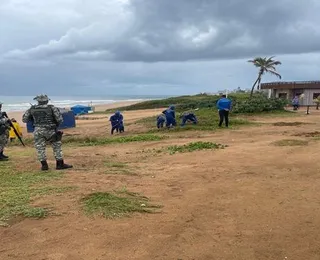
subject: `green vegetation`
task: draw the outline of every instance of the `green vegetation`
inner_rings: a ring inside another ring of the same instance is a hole
[[[256,94],[251,98],[237,101],[234,106],[233,109],[233,113],[259,113],[275,111],[283,111],[286,104],[289,101],[281,99],[277,98],[271,98],[269,99],[266,95],[262,94]]]
[[[16,172],[13,168],[11,162],[2,162],[0,170],[0,222],[4,223],[15,217],[22,216],[22,217],[39,218],[45,217],[48,213],[48,209],[37,207],[30,205],[31,201],[34,196],[42,196],[52,194],[65,192],[74,188],[70,187],[56,187],[38,186],[50,180],[60,178],[63,174],[56,172],[52,172],[50,171],[45,174],[42,172]]]
[[[134,142],[143,142],[158,141],[162,140],[166,138],[166,136],[163,136],[151,134],[142,134],[138,135],[129,136],[111,137],[106,138],[100,137],[92,137],[88,136],[80,137],[73,137],[69,136],[65,138],[63,138],[63,144],[68,144],[82,146],[96,146],[103,145],[118,144]],[[29,144],[34,141],[33,140],[29,138],[27,138],[25,143]],[[20,144],[16,144],[14,145],[18,145]]]
[[[291,139],[283,139],[285,140],[280,140],[273,143],[274,145],[279,146],[304,146],[308,145],[308,141],[303,140]]]
[[[112,193],[106,192],[99,192],[93,193],[88,195],[82,199],[83,208],[86,213],[90,215],[100,215],[106,218],[116,218],[129,216],[131,214],[136,212],[139,213],[155,213],[155,209],[161,207],[157,205],[153,205],[149,203],[149,199],[136,193],[130,192],[124,190],[122,191],[116,191]]]
[[[117,110],[127,111],[138,110],[149,109],[153,109],[166,108],[171,105],[175,105],[177,111],[181,111],[198,108],[216,108],[216,103],[220,96],[216,95],[198,94],[200,95],[186,96],[174,97],[166,99],[158,100],[152,100],[143,102],[129,106],[125,107],[117,108]],[[247,93],[231,93],[227,96],[233,101],[244,100],[249,97]],[[109,112],[113,112],[115,110],[108,110]]]
[[[218,124],[219,120],[217,111],[212,109],[206,108],[208,109],[200,109],[196,111],[196,115],[199,121],[197,125],[195,125],[188,123],[183,127],[178,126],[174,128],[170,129],[170,132],[177,132],[190,130],[207,131],[219,129]],[[156,127],[156,116],[154,117],[150,117],[139,120],[136,123],[145,125],[144,126],[148,129],[150,133],[155,133],[160,131]],[[236,128],[240,126],[247,125],[254,125],[254,123],[242,118],[236,114],[236,116],[232,115],[230,119],[230,128]],[[179,114],[177,114],[177,123],[178,125],[182,122],[179,118]],[[165,127],[162,131],[168,131]]]
[[[129,106],[125,107],[117,108],[123,111],[166,108],[170,105],[175,105],[177,112],[181,112],[198,108],[201,110],[211,109],[216,111],[216,103],[220,97],[218,95],[214,95],[200,94],[201,95],[188,96],[174,97],[166,99],[160,100],[152,100],[143,102]],[[231,93],[227,96],[232,100],[233,106],[232,113],[258,113],[274,111],[284,111],[284,107],[287,103],[287,100],[280,99],[274,98],[269,99],[265,94],[261,93],[256,93],[250,98],[249,93]],[[108,110],[108,112],[113,112],[113,110]],[[197,116],[199,111],[196,112]]]
[[[165,136],[154,135],[150,134],[139,134],[141,135],[127,136],[112,138],[100,138],[96,137],[76,138],[70,138],[64,141],[67,143],[77,144],[81,146],[96,146],[101,145],[118,144],[136,142],[143,142],[158,141],[162,140],[166,138]]]
[[[208,149],[212,150],[219,149],[223,149],[228,146],[224,145],[210,142],[204,142],[198,141],[200,142],[195,142],[180,146],[178,145],[170,146],[166,149],[171,153],[169,154],[181,153],[197,151],[202,150],[208,150]]]
[[[131,171],[126,163],[116,162],[110,162],[108,161],[104,163],[107,169],[106,172],[103,173],[107,174],[124,175],[135,175],[137,174]]]

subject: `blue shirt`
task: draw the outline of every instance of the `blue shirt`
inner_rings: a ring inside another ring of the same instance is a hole
[[[168,109],[164,111],[161,113],[165,114],[166,118],[175,119],[175,111],[171,109]]]
[[[231,100],[227,98],[222,98],[218,100],[217,105],[218,110],[230,110],[231,108]]]
[[[112,126],[114,126],[122,124],[123,118],[124,117],[120,114],[121,115],[114,115],[110,117],[110,119]]]

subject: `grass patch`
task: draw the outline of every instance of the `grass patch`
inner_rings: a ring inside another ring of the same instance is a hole
[[[77,189],[77,188],[73,186],[62,187],[46,186],[48,187],[32,188],[31,191],[31,195],[34,196],[41,196],[55,194],[59,194],[64,193],[69,191],[73,191]]]
[[[274,110],[272,111],[268,111],[253,113],[241,113],[241,116],[249,117],[257,117],[255,116],[264,117],[277,117],[281,118],[292,117],[298,117],[302,115],[298,113],[293,111],[283,110]]]
[[[181,120],[179,117],[179,112],[176,116],[177,122],[177,127],[170,129],[170,132],[178,132],[191,130],[206,131],[210,131],[220,129],[218,126],[219,120],[218,113],[215,109],[211,109],[207,108],[208,109],[200,109],[194,112],[198,119],[198,123],[199,124],[195,125],[188,123],[183,127],[180,126]],[[144,125],[148,129],[149,129],[148,133],[157,133],[160,131],[169,131],[165,127],[160,130],[156,128],[156,116],[152,117],[148,117],[139,120],[135,123]],[[257,125],[257,124],[246,119],[242,118],[238,115],[230,114],[230,128],[237,128],[243,126]]]
[[[164,139],[168,137],[162,135],[148,134],[141,134],[139,135],[126,136],[110,138],[94,137],[86,136],[88,137],[76,137],[68,136],[62,140],[63,144],[66,145],[66,144],[82,146],[96,146],[103,145],[118,144],[136,142],[144,142],[159,141]],[[25,144],[29,144],[33,143],[33,139],[29,138],[25,140]],[[20,144],[16,144],[14,145],[18,145]]]
[[[204,142],[198,141],[200,142],[195,142],[184,145],[179,146],[179,145],[170,146],[166,149],[171,153],[169,154],[182,153],[191,152],[195,151],[204,150],[208,150],[223,149],[228,146],[224,145],[210,142]]]
[[[64,143],[75,144],[77,144],[81,146],[96,146],[100,145],[119,144],[135,142],[143,142],[158,141],[162,140],[166,138],[165,136],[162,136],[150,134],[140,134],[142,135],[127,136],[111,138],[98,138],[93,137],[77,138],[70,138],[65,140]]]
[[[130,171],[127,164],[126,163],[116,162],[105,162],[104,164],[107,168],[106,172],[104,172],[105,174],[128,175],[136,175],[136,173]]]
[[[64,192],[69,188],[47,187],[36,187],[34,186],[55,179],[62,177],[62,173],[52,172],[42,173],[44,172],[17,172],[13,170],[10,162],[2,162],[0,172],[0,221],[5,222],[13,218],[20,216],[34,218],[40,218],[44,217],[48,214],[48,210],[44,208],[34,207],[30,205],[31,200],[33,196],[38,195],[50,194],[58,192]]]
[[[136,193],[125,191],[116,191],[112,193],[106,192],[98,192],[90,194],[83,198],[82,201],[84,211],[89,215],[97,215],[112,219],[113,218],[127,217],[133,213],[156,213],[155,209],[161,207],[157,205],[153,205],[149,203],[149,199]]]
[[[285,140],[280,140],[273,143],[274,145],[279,146],[304,146],[308,145],[308,141],[303,140],[291,139],[283,139]]]
[[[311,137],[319,138],[320,137],[320,133],[319,131],[316,131],[312,132],[305,132],[292,135],[294,136],[298,136]]]
[[[277,126],[297,126],[309,124],[310,123],[298,122],[277,122],[272,125]]]

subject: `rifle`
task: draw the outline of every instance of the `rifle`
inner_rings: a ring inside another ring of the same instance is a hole
[[[25,145],[22,140],[22,139],[17,131],[14,126],[12,122],[10,121],[12,120],[8,120],[8,122],[10,126],[14,131],[14,132],[23,146],[25,146]],[[8,119],[9,119],[9,118],[6,112],[2,112],[2,115]]]

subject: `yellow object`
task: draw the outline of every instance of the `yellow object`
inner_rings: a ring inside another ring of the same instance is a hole
[[[17,131],[21,138],[22,134],[22,133],[20,125],[16,122],[12,122],[12,123],[14,127]],[[13,128],[11,128],[10,127],[9,138],[17,138],[16,134],[14,132]]]

